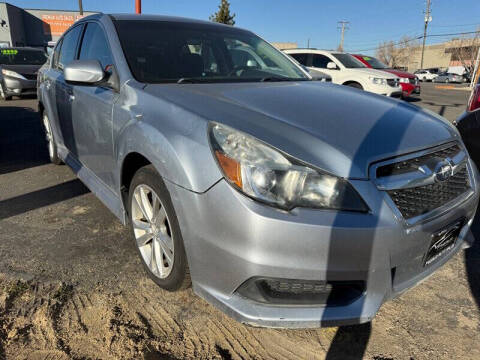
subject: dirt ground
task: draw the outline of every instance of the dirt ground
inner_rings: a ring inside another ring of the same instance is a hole
[[[247,327],[232,320],[188,290],[176,294],[163,291],[147,278],[142,268],[129,233],[109,212],[75,177],[67,167],[48,164],[46,150],[34,99],[0,103],[0,359],[241,359],[437,359],[480,359],[480,245],[460,253],[425,282],[385,305],[370,325],[310,330],[278,330]],[[459,99],[449,98],[452,103],[465,102],[468,94],[457,91]],[[475,223],[474,233],[480,235],[480,220]]]

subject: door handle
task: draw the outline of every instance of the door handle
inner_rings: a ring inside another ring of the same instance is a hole
[[[68,97],[69,102],[72,102],[75,98],[76,97],[72,94],[69,94]]]
[[[46,89],[49,90],[51,86],[51,82],[49,80],[45,80],[45,83],[44,81]]]

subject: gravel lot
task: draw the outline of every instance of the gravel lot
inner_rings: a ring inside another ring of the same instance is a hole
[[[480,359],[480,246],[461,253],[426,281],[397,299],[384,305],[372,324],[358,326],[312,330],[277,330],[246,327],[228,318],[188,290],[178,293],[168,293],[158,288],[145,276],[128,232],[92,194],[80,183],[66,166],[50,165],[34,98],[0,103],[0,358],[19,359],[212,359],[362,359]],[[453,120],[464,110],[468,95],[467,91],[439,89],[432,84],[422,84],[422,101],[411,101],[416,105],[426,107]],[[473,230],[480,235],[480,220]]]

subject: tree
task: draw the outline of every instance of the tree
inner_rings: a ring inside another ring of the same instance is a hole
[[[396,44],[392,41],[387,41],[380,44],[376,51],[376,56],[379,60],[392,67],[407,67],[410,59],[413,53],[414,48],[418,45],[418,40],[407,36],[403,36]]]
[[[446,51],[452,53],[451,61],[458,61],[469,73],[473,72],[475,66],[475,62],[480,46],[480,28],[470,37],[463,37],[458,39],[452,40],[452,46]]]
[[[218,7],[218,11],[212,15],[210,16],[210,20],[216,22],[225,24],[234,26],[233,25],[235,24],[234,17],[235,19],[235,13],[231,14],[230,11],[230,3],[226,0],[221,0],[221,2],[219,6]]]

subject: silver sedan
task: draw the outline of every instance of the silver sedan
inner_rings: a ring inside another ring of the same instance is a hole
[[[478,174],[456,130],[440,116],[400,101],[325,82],[316,81],[294,61],[251,32],[230,26],[172,17],[98,14],[79,19],[59,40],[50,61],[40,70],[38,95],[52,163],[66,163],[119,220],[129,227],[147,275],[163,289],[174,291],[193,285],[194,292],[237,320],[251,325],[278,327],[313,327],[370,322],[384,301],[393,298],[433,273],[471,240],[470,228],[479,198]]]

